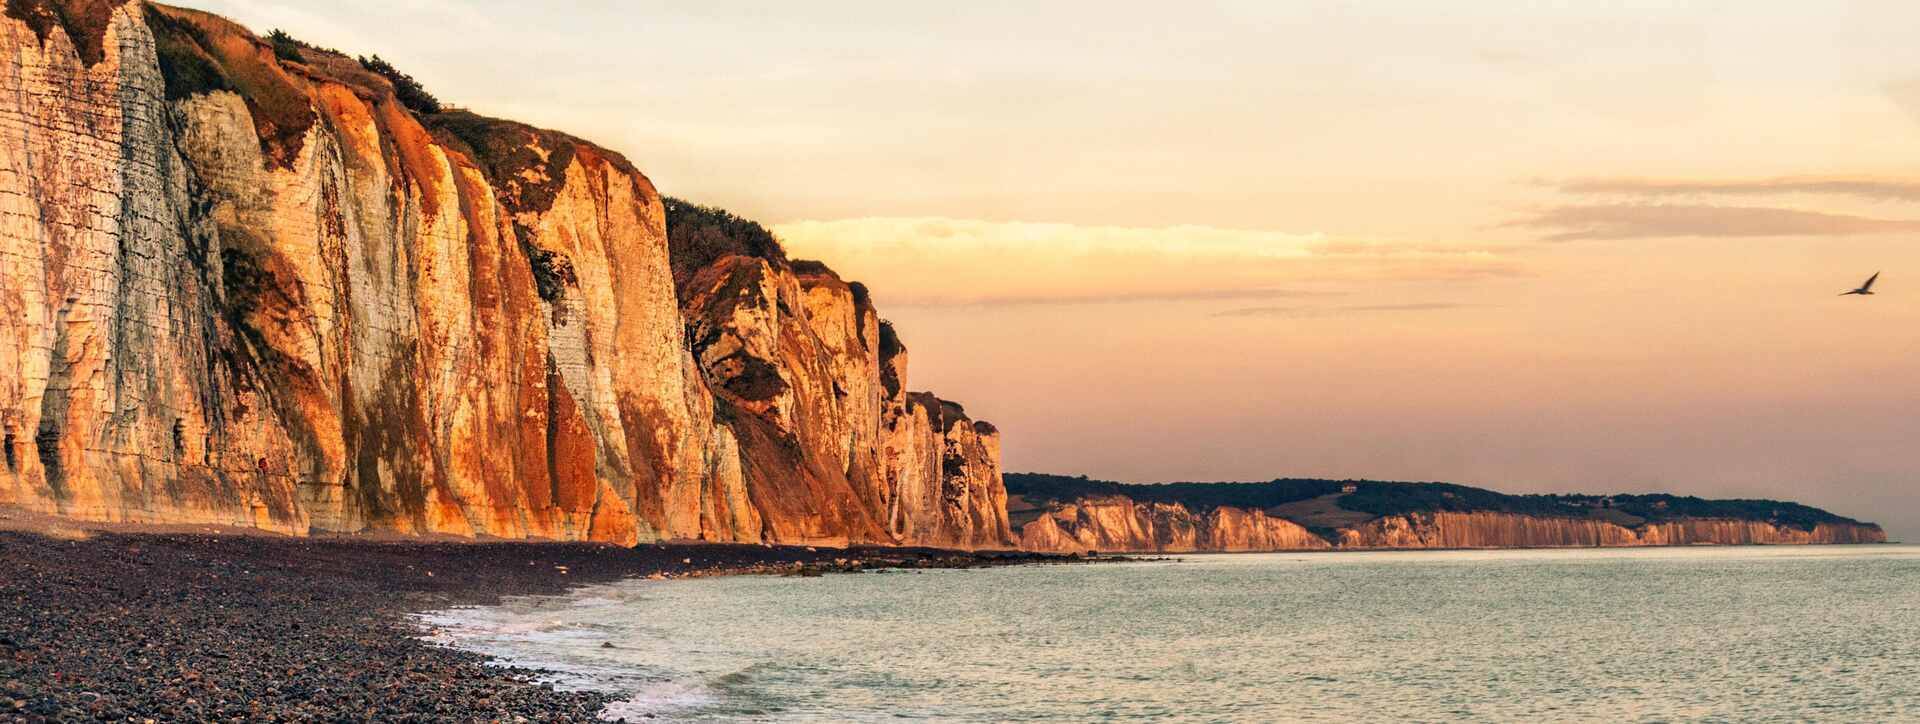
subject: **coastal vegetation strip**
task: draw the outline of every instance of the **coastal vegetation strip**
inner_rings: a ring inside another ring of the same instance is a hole
[[[1024,499],[1028,509],[1101,497],[1120,496],[1139,503],[1178,504],[1198,514],[1223,507],[1265,511],[1316,529],[1334,528],[1381,517],[1439,513],[1495,513],[1547,518],[1597,519],[1630,528],[1653,523],[1707,519],[1761,522],[1809,532],[1821,525],[1864,526],[1863,522],[1798,503],[1759,499],[1711,499],[1665,494],[1536,494],[1516,495],[1451,483],[1277,478],[1266,482],[1183,482],[1159,484],[1130,484],[1072,476],[1034,473],[1007,473],[1004,478],[1010,497]]]

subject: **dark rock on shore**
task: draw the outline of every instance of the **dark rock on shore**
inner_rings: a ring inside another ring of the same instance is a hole
[[[0,530],[0,691],[0,721],[590,721],[607,701],[598,693],[557,691],[533,680],[536,672],[486,665],[481,657],[419,641],[404,613],[449,605],[488,603],[503,595],[560,593],[571,586],[634,577],[660,578],[738,573],[811,574],[893,567],[970,567],[1060,559],[1028,554],[978,554],[922,549],[819,549],[727,545],[613,546],[582,544],[380,542],[240,536],[102,534],[76,541]]]

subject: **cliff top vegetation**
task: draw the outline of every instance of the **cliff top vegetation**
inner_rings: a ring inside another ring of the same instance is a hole
[[[683,287],[693,273],[728,255],[742,255],[764,259],[777,269],[788,265],[784,250],[772,233],[757,222],[741,217],[719,207],[702,205],[671,197],[662,197],[676,287]]]
[[[1336,503],[1342,509],[1379,516],[1440,512],[1491,512],[1553,517],[1604,517],[1627,525],[1690,518],[1707,518],[1762,521],[1808,530],[1822,523],[1859,523],[1852,519],[1799,503],[1760,499],[1710,499],[1666,494],[1620,494],[1614,495],[1546,494],[1512,495],[1486,489],[1447,483],[1309,479],[1279,479],[1263,482],[1186,482],[1155,484],[1129,484],[1071,476],[1031,473],[1006,473],[1005,481],[1009,496],[1021,496],[1037,502],[1068,502],[1087,497],[1122,495],[1139,502],[1178,503],[1198,512],[1224,506],[1254,509],[1267,509],[1322,496],[1337,495]]]

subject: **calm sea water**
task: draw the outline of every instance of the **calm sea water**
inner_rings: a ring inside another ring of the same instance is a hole
[[[585,588],[566,596],[512,599],[497,607],[452,609],[420,617],[436,640],[553,672],[560,685],[613,691],[624,697],[607,715],[696,721],[1093,720],[1273,721],[1278,720],[1920,720],[1920,545],[1231,555],[1185,556],[1177,562],[861,574],[806,578],[744,577],[674,581],[634,581]]]

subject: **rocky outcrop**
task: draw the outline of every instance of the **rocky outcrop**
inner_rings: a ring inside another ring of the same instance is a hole
[[[278,49],[218,16],[129,0],[16,0],[0,26],[0,332],[0,502],[88,520],[247,525],[287,533],[380,531],[553,539],[912,543],[972,547],[1010,546],[995,432],[949,403],[905,392],[905,353],[860,290],[817,265],[801,267],[765,250],[688,258],[671,246],[662,200],[649,180],[621,155],[565,135],[461,112],[418,114],[401,104],[390,81],[342,55],[312,48]]]
[[[1719,519],[1693,519],[1653,522],[1631,527],[1603,520],[1530,516],[1505,513],[1437,513],[1383,516],[1356,527],[1337,531],[1341,548],[1392,548],[1396,549],[1546,547],[1593,547],[1715,544],[1726,545],[1759,544],[1826,544],[1886,542],[1884,531],[1872,524],[1820,523],[1809,530],[1762,521]]]
[[[717,418],[740,448],[746,494],[774,539],[792,541],[900,540],[929,545],[975,547],[1011,544],[1000,473],[998,432],[986,423],[971,421],[958,404],[904,389],[907,353],[890,324],[879,319],[863,286],[846,282],[818,262],[791,262],[769,249],[724,255],[686,276],[681,295],[691,353],[715,399]]]
[[[1021,528],[1020,538],[1022,549],[1058,552],[1199,552],[1203,551],[1238,552],[1329,549],[1331,543],[1294,522],[1261,512],[1229,507],[1218,507],[1199,515],[1176,503],[1139,503],[1122,496],[1104,496],[1051,507]]]
[[[1327,541],[1295,522],[1260,511],[1229,507],[1220,507],[1208,512],[1205,517],[1205,536],[1201,539],[1206,542],[1207,550],[1237,551],[1316,550],[1328,547]]]

